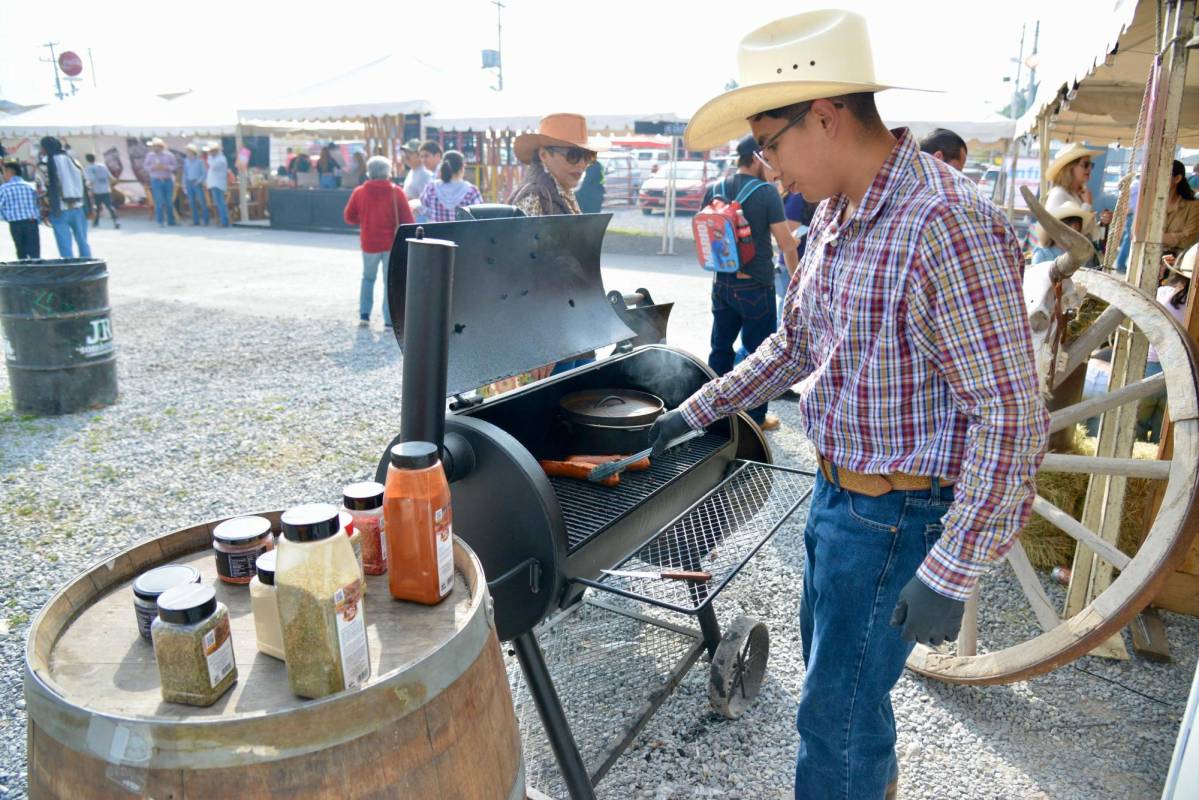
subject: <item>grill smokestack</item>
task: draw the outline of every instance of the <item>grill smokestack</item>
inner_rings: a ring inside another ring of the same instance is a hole
[[[403,340],[401,435],[402,441],[428,441],[444,448],[445,414],[453,274],[456,243],[449,241],[423,238],[423,229],[418,229],[416,238],[407,239],[407,267]]]

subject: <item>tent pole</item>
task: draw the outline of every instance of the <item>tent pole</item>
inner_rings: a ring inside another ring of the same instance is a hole
[[[1049,161],[1050,146],[1049,117],[1048,113],[1043,113],[1038,119],[1039,160],[1040,164],[1039,177],[1039,197],[1044,204],[1049,188],[1046,176]]]
[[[241,155],[243,148],[243,127],[239,120],[235,128],[235,157],[238,167],[239,220],[244,223],[249,221],[248,198],[248,175],[249,163],[248,158],[245,164],[241,164]]]

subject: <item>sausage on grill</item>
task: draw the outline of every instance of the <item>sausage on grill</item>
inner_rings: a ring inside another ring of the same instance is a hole
[[[598,465],[577,462],[565,461],[540,460],[539,464],[549,477],[560,477],[586,481],[590,472]],[[598,483],[603,486],[612,487],[619,485],[619,474],[606,477]]]

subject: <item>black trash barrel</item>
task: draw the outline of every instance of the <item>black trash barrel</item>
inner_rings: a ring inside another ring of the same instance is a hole
[[[95,259],[47,259],[0,263],[0,322],[14,408],[18,413],[44,415],[64,414],[113,403],[117,397],[116,361],[108,295],[106,262]]]

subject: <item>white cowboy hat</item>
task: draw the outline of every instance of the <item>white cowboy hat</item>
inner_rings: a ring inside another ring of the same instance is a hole
[[[902,87],[876,80],[865,17],[845,10],[822,10],[797,15],[774,21],[748,34],[740,43],[738,53],[738,87],[707,102],[692,116],[683,138],[688,150],[705,151],[741,136],[748,131],[748,118],[762,112],[809,100]]]
[[[599,138],[589,137],[586,119],[582,115],[570,113],[555,113],[543,117],[540,121],[538,133],[522,134],[515,139],[513,145],[514,154],[522,163],[531,163],[539,147],[578,147],[595,152],[601,152],[610,149],[607,141]]]
[[[162,139],[158,137],[154,137],[146,144],[151,147],[160,146],[166,147],[166,143]]]
[[[1180,258],[1175,261],[1175,266],[1168,266],[1167,269],[1189,280],[1192,279],[1197,258],[1199,255],[1199,244],[1191,246]]]
[[[200,152],[200,148],[194,143],[190,143],[186,145],[184,149],[198,154]]]
[[[1071,163],[1085,156],[1102,154],[1102,150],[1087,149],[1082,143],[1074,142],[1061,149],[1049,164],[1046,170],[1046,182],[1052,183],[1061,170]]]
[[[1085,232],[1089,230],[1095,215],[1093,211],[1085,209],[1075,200],[1067,200],[1053,207],[1047,207],[1047,211],[1058,220],[1064,220],[1073,217],[1081,218],[1082,223],[1081,230]],[[1041,247],[1048,247],[1051,240],[1049,236],[1041,226],[1037,225],[1036,231]]]

